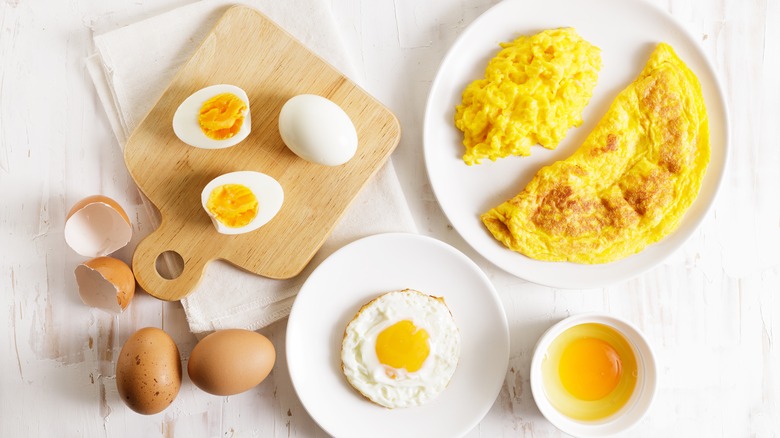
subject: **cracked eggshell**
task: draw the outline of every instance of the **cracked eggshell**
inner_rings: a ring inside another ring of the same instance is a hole
[[[118,259],[104,256],[92,259],[83,263],[76,267],[75,272],[79,295],[84,303],[89,306],[99,308],[113,314],[121,313],[129,304],[135,293],[136,282],[131,268],[124,262]]]
[[[114,200],[102,195],[94,195],[83,199],[74,204],[66,218],[64,229],[64,237],[69,247],[82,256],[91,257],[96,257],[108,255],[126,246],[132,238],[132,228],[129,217],[121,206]]]

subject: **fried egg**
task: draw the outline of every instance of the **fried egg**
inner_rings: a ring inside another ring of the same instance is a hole
[[[456,369],[460,354],[460,334],[452,316],[443,299],[409,289],[384,294],[364,305],[345,329],[341,352],[342,368],[349,383],[364,396],[376,404],[389,408],[401,408],[421,405],[435,398],[446,388]]]
[[[660,240],[677,228],[684,214],[697,197],[710,157],[708,119],[700,84],[695,75],[667,44],[661,43],[655,49],[639,77],[618,95],[607,112],[577,151],[568,158],[541,169],[521,193],[480,216],[483,223],[495,238],[509,248],[537,260],[585,263],[606,263],[629,256]]]
[[[456,107],[455,126],[464,133],[463,145],[466,149],[463,159],[467,165],[478,164],[484,157],[493,160],[513,155],[530,156],[532,145],[538,144],[549,149],[555,149],[569,129],[583,124],[582,113],[591,98],[602,65],[600,49],[586,41],[572,28],[548,29],[532,36],[522,36],[511,42],[501,44],[502,49],[489,61],[484,78],[476,80],[466,87],[462,95],[462,103]]]

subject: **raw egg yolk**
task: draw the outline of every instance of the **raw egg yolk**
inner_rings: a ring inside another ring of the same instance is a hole
[[[240,129],[244,121],[244,112],[247,108],[245,102],[233,94],[229,93],[224,93],[213,97],[205,102],[200,109],[198,120],[202,130],[206,136],[215,140],[223,140],[234,136]]]
[[[209,212],[211,212],[218,221],[229,227],[237,228],[249,224],[258,212],[258,200],[252,191],[248,188],[240,184],[227,184],[216,187],[210,194],[206,206]]]
[[[622,375],[622,364],[620,356],[610,344],[602,340],[594,338],[581,338],[573,342],[565,348],[560,359],[559,372],[562,385],[571,395],[581,400],[591,401],[598,400],[608,395],[617,387]]]
[[[378,336],[376,342],[376,353],[379,360],[384,365],[397,369],[405,368],[407,372],[414,372],[420,369],[430,353],[428,341],[429,336],[426,330],[418,328],[409,320],[402,320],[383,330]],[[389,377],[395,377],[394,373]]]

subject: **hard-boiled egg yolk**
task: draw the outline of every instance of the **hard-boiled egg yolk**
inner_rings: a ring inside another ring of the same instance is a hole
[[[410,320],[402,320],[385,329],[377,336],[376,345],[376,353],[379,360],[382,364],[395,369],[403,368],[408,372],[414,372],[420,369],[430,353],[430,349],[428,341],[429,336],[426,330],[416,327]],[[390,371],[389,377],[395,377],[394,373]]]
[[[210,193],[206,207],[214,216],[218,221],[229,227],[242,227],[250,223],[257,214],[259,202],[253,192],[247,187],[240,184],[226,184],[217,187]]]
[[[610,344],[597,338],[581,338],[573,342],[564,349],[560,361],[559,370],[561,382],[566,390],[573,396],[581,400],[591,401],[600,399],[608,395],[617,387],[622,375],[622,364],[620,356]]]
[[[246,103],[235,95],[230,93],[224,93],[213,97],[205,102],[200,109],[198,120],[204,134],[210,138],[217,140],[223,140],[234,136],[240,129],[244,121],[244,112],[247,108]]]

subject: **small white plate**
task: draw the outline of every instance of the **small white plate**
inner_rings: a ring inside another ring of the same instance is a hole
[[[725,100],[713,69],[699,45],[702,36],[693,37],[666,12],[641,0],[553,0],[547,1],[505,0],[484,13],[461,34],[444,59],[429,94],[424,125],[424,155],[432,188],[446,216],[453,226],[474,249],[497,266],[518,277],[544,285],[563,288],[593,288],[632,277],[656,265],[682,245],[693,233],[706,214],[714,199],[723,175],[727,156],[728,124]],[[659,42],[668,42],[700,79],[708,112],[712,154],[699,196],[684,217],[678,229],[660,242],[637,254],[609,264],[589,265],[537,261],[507,249],[493,238],[480,221],[480,215],[520,192],[540,168],[569,156],[576,150],[606,111],[617,94],[634,80]],[[454,127],[454,109],[461,101],[462,91],[471,81],[483,77],[487,62],[500,50],[499,43],[547,29],[572,26],[581,36],[602,49],[603,65],[593,97],[583,113],[584,125],[568,132],[567,136],[554,152],[534,145],[530,157],[511,157],[468,167],[462,160],[462,133]]]
[[[504,381],[509,359],[509,337],[507,320],[497,293],[486,276],[473,261],[451,246],[432,238],[411,234],[391,233],[372,236],[351,243],[334,253],[312,272],[297,296],[288,321],[286,347],[287,360],[292,383],[303,405],[316,422],[331,435],[339,437],[403,437],[462,436],[477,425],[493,404]],[[363,304],[384,293],[405,288],[415,289],[430,295],[443,296],[461,333],[461,357],[449,386],[433,401],[420,407],[388,409],[368,401],[348,384],[341,370],[340,349],[345,328]]]

